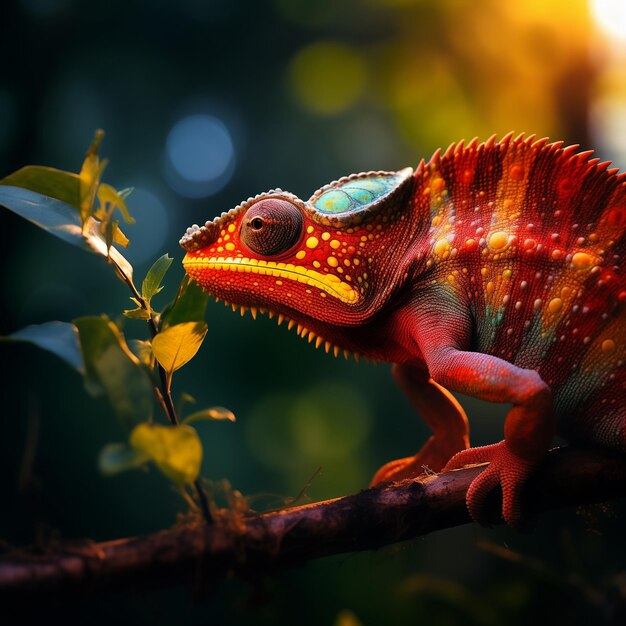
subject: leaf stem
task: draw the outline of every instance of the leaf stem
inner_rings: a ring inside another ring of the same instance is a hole
[[[158,371],[160,383],[160,399],[170,422],[174,425],[181,425],[174,405],[171,390],[171,383],[164,368],[157,362],[154,364]],[[158,334],[159,330],[155,319],[151,311],[149,304],[138,291],[130,277],[120,270],[120,274],[124,281],[127,285],[142,308],[150,313],[147,323],[152,339]],[[213,519],[209,509],[207,497],[199,478],[193,482],[195,488],[205,522],[208,524],[213,524]]]

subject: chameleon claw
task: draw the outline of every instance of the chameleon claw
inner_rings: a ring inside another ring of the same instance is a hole
[[[495,488],[500,486],[502,490],[502,516],[509,526],[518,530],[523,528],[522,519],[521,496],[522,488],[536,467],[537,463],[523,459],[511,451],[504,441],[492,445],[464,450],[456,454],[443,468],[443,472],[473,464],[489,462],[488,466],[473,480],[466,494],[466,502],[469,513],[473,520],[484,525],[487,523],[484,516],[484,504],[489,493]]]

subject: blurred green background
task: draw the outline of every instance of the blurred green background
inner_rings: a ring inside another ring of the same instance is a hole
[[[126,230],[132,241],[128,254],[141,278],[153,260],[167,251],[176,257],[163,305],[182,276],[178,239],[188,225],[203,222],[254,194],[278,186],[306,198],[322,184],[358,170],[403,168],[458,139],[526,131],[597,149],[598,155],[626,167],[626,15],[623,0],[344,0],[176,0],[5,0],[0,9],[0,177],[32,162],[77,171],[96,127],[107,131],[101,154],[111,160],[103,179],[117,187],[136,187],[128,203],[138,222]],[[535,619],[573,624],[622,623],[626,593],[622,504],[545,515],[532,536],[466,526],[370,553],[324,559],[256,584],[228,581],[198,603],[185,587],[63,607],[67,622],[154,624],[429,624],[526,624]],[[207,319],[210,331],[199,356],[175,377],[175,392],[192,392],[200,406],[223,405],[236,412],[238,422],[200,425],[205,451],[203,475],[217,481],[224,479],[253,499],[252,506],[275,505],[298,493],[319,467],[323,468],[306,493],[315,500],[361,490],[382,463],[414,452],[429,434],[390,379],[389,368],[332,359],[263,316],[256,322],[210,302]],[[169,527],[186,505],[155,470],[103,478],[95,464],[101,446],[125,437],[109,406],[86,395],[79,377],[51,355],[26,346],[3,345],[0,396],[0,539],[8,546],[72,539],[105,540]],[[126,290],[104,263],[52,238],[6,211],[1,211],[0,335],[30,324],[104,312],[115,318],[128,303]],[[465,399],[475,445],[500,440],[505,409]],[[128,335],[142,337],[143,325],[126,320]],[[7,617],[2,623],[26,623],[26,615]]]

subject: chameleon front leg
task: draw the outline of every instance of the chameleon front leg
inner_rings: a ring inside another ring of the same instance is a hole
[[[503,517],[510,526],[519,527],[521,519],[520,497],[521,489],[548,449],[555,430],[551,391],[536,371],[520,368],[506,361],[490,355],[459,350],[453,346],[435,346],[432,341],[425,339],[420,342],[431,376],[446,387],[488,401],[514,404],[506,417],[504,428],[504,441],[490,446],[469,449],[456,454],[443,469],[447,471],[475,463],[489,462],[489,466],[473,481],[468,491],[466,499],[469,512],[475,520],[480,521],[485,498],[492,489],[500,485],[503,493]]]
[[[434,433],[414,456],[396,460],[386,464],[377,471],[371,483],[373,485],[387,481],[414,477],[423,473],[425,467],[438,472],[456,453],[469,447],[469,433],[467,417],[459,403],[449,392],[434,381],[425,369],[405,364],[393,364],[392,373],[397,383],[407,396],[413,406]]]

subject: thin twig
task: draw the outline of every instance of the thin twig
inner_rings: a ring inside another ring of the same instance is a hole
[[[156,367],[158,372],[160,384],[160,389],[154,389],[159,392],[157,396],[171,424],[175,425],[179,425],[180,423],[173,400],[165,369],[156,360]],[[157,323],[150,307],[148,303],[138,291],[131,278],[118,268],[120,275],[131,291],[134,297],[139,304],[141,308],[149,312],[147,323],[152,340],[157,335],[159,331]],[[210,525],[213,521],[206,494],[199,480],[198,479],[193,482],[200,505],[200,509],[206,523]]]

